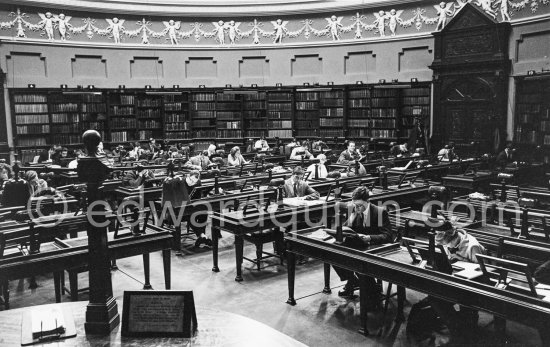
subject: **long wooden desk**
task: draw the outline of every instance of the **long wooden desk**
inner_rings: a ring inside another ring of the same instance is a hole
[[[7,255],[0,259],[0,273],[2,278],[9,280],[30,277],[46,273],[54,273],[54,277],[58,276],[64,270],[86,266],[89,259],[87,238],[77,238],[44,243],[40,245],[40,253],[22,255],[18,254]],[[111,260],[119,259],[139,255],[143,255],[145,278],[145,287],[150,289],[149,274],[149,253],[162,250],[166,290],[170,288],[170,250],[173,238],[171,232],[166,229],[153,225],[148,225],[144,234],[131,234],[127,229],[125,235],[114,239],[112,232],[108,234],[109,238],[108,247]],[[55,278],[55,289],[56,301],[60,302],[61,296],[58,278]]]
[[[442,184],[447,187],[454,189],[458,189],[465,192],[470,193],[477,191],[482,192],[488,192],[490,183],[496,179],[496,174],[492,172],[488,171],[479,171],[474,174],[467,174],[447,175],[442,177]]]
[[[363,275],[375,277],[402,287],[409,288],[451,302],[467,306],[474,309],[488,312],[502,318],[517,321],[538,328],[544,345],[549,345],[548,321],[550,320],[550,302],[518,293],[496,288],[486,284],[418,267],[412,261],[409,253],[398,245],[389,245],[385,247],[377,247],[364,251],[356,250],[329,242],[317,240],[309,237],[311,230],[291,232],[285,236],[289,256],[287,257],[289,297],[287,303],[292,305],[296,304],[294,293],[296,259],[294,255],[300,255],[318,259],[326,263],[342,267],[360,274],[360,292],[361,327],[360,332],[368,334],[367,326],[366,301],[366,285]],[[504,333],[500,331],[500,335],[504,338]]]

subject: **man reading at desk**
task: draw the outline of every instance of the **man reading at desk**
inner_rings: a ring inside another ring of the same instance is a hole
[[[343,231],[353,234],[353,236],[346,237],[344,241],[344,245],[356,249],[363,249],[370,245],[378,245],[393,242],[394,238],[387,210],[385,208],[373,205],[369,200],[370,193],[366,187],[361,186],[355,189],[352,194],[352,199],[353,211],[343,226]],[[342,281],[348,281],[343,289],[337,294],[342,297],[352,297],[359,282],[357,276],[354,272],[341,268],[335,266],[334,268]],[[378,300],[381,289],[377,286],[374,278],[367,276],[367,296],[371,299],[367,308],[373,309],[380,306]]]
[[[354,141],[350,141],[349,140],[347,149],[342,152],[339,157],[337,164],[349,165],[350,164],[355,163],[355,161],[362,161],[364,158],[360,153],[358,149],[356,149],[356,145]]]
[[[303,180],[304,172],[303,167],[297,166],[293,169],[293,173],[291,177],[285,181],[284,188],[285,193],[287,198],[302,198],[306,200],[312,200],[319,199],[320,195],[317,191],[310,187],[308,183]]]
[[[199,154],[190,158],[186,164],[185,162],[185,167],[190,169],[197,170],[206,170],[211,163],[210,159],[209,158],[209,154],[207,150],[204,150]]]

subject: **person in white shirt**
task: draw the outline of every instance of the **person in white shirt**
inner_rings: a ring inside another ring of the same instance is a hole
[[[236,146],[231,149],[227,159],[228,159],[228,165],[231,166],[240,166],[249,163],[249,161],[246,161],[242,155],[239,147],[237,146]]]
[[[316,157],[319,161],[320,162],[317,164],[313,164],[308,167],[306,171],[308,171],[312,172],[309,177],[309,179],[324,178],[328,177],[328,172],[326,167],[325,164],[327,160],[325,155],[324,154],[320,154]],[[317,170],[317,174],[316,176],[316,172]]]
[[[208,152],[208,157],[212,157],[211,156],[216,154],[216,145],[212,144],[210,144],[207,150]]]
[[[290,159],[295,160],[301,160],[303,155],[305,159],[309,159],[313,158],[313,156],[305,147],[301,145],[299,141],[297,141],[295,146],[292,150],[292,152],[290,156]]]
[[[75,159],[69,162],[67,166],[70,169],[76,169],[78,165],[78,159],[83,156],[83,155],[82,151],[78,149],[78,150],[75,151]]]
[[[265,136],[262,136],[260,139],[255,142],[254,149],[258,151],[267,151],[269,148],[269,146],[265,138]]]

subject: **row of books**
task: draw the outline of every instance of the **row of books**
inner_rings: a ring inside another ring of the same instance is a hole
[[[263,129],[267,127],[267,121],[265,120],[247,120],[246,122],[245,120],[246,128],[249,129]]]
[[[266,102],[264,101],[248,101],[243,104],[243,108],[246,110],[255,109],[262,109],[262,110],[266,108]]]
[[[350,99],[357,98],[370,98],[371,94],[369,89],[358,89],[356,90],[351,90],[348,92],[348,96]]]
[[[220,138],[238,138],[242,137],[242,131],[240,130],[222,130],[218,129],[217,136]]]
[[[270,111],[291,111],[292,109],[292,104],[290,103],[268,103],[267,110]]]
[[[106,119],[106,118],[105,114],[99,113],[84,113],[86,114],[82,114],[82,121],[105,121]]]
[[[280,121],[273,120],[269,120],[268,123],[268,127],[270,128],[274,128],[291,129],[292,127],[292,121],[288,120]]]
[[[239,110],[241,109],[241,105],[242,104],[233,102],[234,103],[222,102],[218,102],[216,105],[216,109],[219,110]]]
[[[135,115],[134,106],[125,106],[113,105],[112,108],[113,115]]]
[[[287,92],[283,92],[277,93],[279,92],[275,92],[267,94],[267,99],[270,101],[283,101],[290,102],[292,97],[292,93]]]
[[[135,95],[120,95],[120,103],[124,105],[131,105],[135,104]]]
[[[138,99],[138,106],[141,107],[158,107],[162,105],[162,100],[158,98],[152,98],[148,99]]]
[[[180,103],[165,103],[164,107],[165,111],[181,111],[182,109],[182,104]]]
[[[163,98],[166,106],[166,103],[176,103],[187,102],[188,100],[187,95],[182,94],[180,95],[164,95]]]
[[[138,118],[160,118],[161,113],[159,109],[139,109],[137,114]]]
[[[110,126],[113,128],[136,128],[137,124],[137,120],[134,118],[112,118],[110,122]]]
[[[234,94],[231,94],[217,93],[216,99],[219,101],[238,101],[238,95]]]
[[[75,143],[79,143],[81,140],[81,135],[69,134],[54,134],[52,137],[52,143],[60,145],[70,144]]]
[[[369,118],[371,115],[371,110],[369,109],[350,109],[348,113],[349,117],[352,118]]]
[[[343,98],[344,96],[344,91],[342,90],[331,90],[333,91],[329,91],[321,92],[320,95],[321,100],[325,99],[336,98]]]
[[[214,126],[215,124],[215,119],[194,119],[192,123],[193,128],[198,127],[205,127]]]
[[[406,106],[402,107],[401,112],[403,116],[412,116],[425,115],[429,115],[430,113],[430,106]]]
[[[47,95],[45,94],[14,94],[13,99],[15,103],[46,103],[47,101]]]
[[[116,132],[111,132],[111,141],[116,142],[122,142],[126,141],[133,140],[133,139],[132,135],[131,137],[128,131],[118,131]]]
[[[106,112],[106,105],[103,103],[93,103],[89,104],[84,103],[83,105],[82,103],[82,112],[93,112],[97,113],[102,112]]]
[[[182,130],[189,130],[189,123],[187,122],[182,122],[178,123],[165,123],[165,130],[169,131]]]
[[[218,122],[217,125],[218,129],[240,129],[241,127],[241,122],[239,121],[232,121],[228,122]]]
[[[371,107],[396,107],[398,104],[398,99],[392,98],[374,98],[372,99],[371,100]]]
[[[398,114],[397,109],[393,108],[384,108],[380,109],[376,108],[372,108],[374,109],[371,109],[371,117],[396,117]]]
[[[214,103],[206,103],[194,102],[192,103],[191,104],[191,110],[216,110],[216,104]]]
[[[105,101],[103,97],[103,94],[83,94],[82,97],[83,102],[94,103],[100,103],[105,104]]]
[[[67,103],[63,104],[52,104],[51,107],[51,112],[78,112],[78,106],[80,106],[76,103]]]
[[[344,100],[343,98],[341,99],[321,99],[320,102],[320,106],[323,107],[342,107],[344,104]]]
[[[397,89],[393,89],[387,88],[389,89],[374,89],[372,95],[372,96],[376,98],[379,97],[392,97],[390,98],[396,97],[398,96],[399,90]]]
[[[406,97],[423,96],[429,96],[431,92],[430,89],[431,88],[427,88],[423,87],[424,88],[412,88],[402,89],[402,96]]]
[[[321,109],[320,112],[320,116],[327,117],[343,117],[344,111],[343,113],[343,108],[328,108],[326,109]]]
[[[248,137],[258,137],[265,136],[265,130],[254,130],[250,129],[245,131],[245,136]]]
[[[17,138],[17,142],[18,146],[43,146],[47,145],[48,142],[46,137],[26,137],[22,138]]]
[[[269,119],[287,119],[291,118],[291,114],[290,112],[280,111],[268,111],[267,114]]]
[[[325,129],[320,129],[319,134],[319,136],[324,137],[342,137],[344,136],[344,132],[343,129],[329,129],[323,128]]]
[[[550,121],[541,121],[540,124],[540,130],[547,132],[550,132]]]
[[[147,128],[162,128],[162,125],[160,121],[156,120],[140,120],[138,124],[140,129]]]
[[[387,130],[371,129],[366,128],[362,129],[350,129],[349,132],[349,136],[354,138],[361,137],[369,137],[390,138],[395,138],[397,134],[398,133],[394,130]]]
[[[319,100],[319,94],[316,92],[297,92],[296,95],[296,100],[301,101],[315,101]]]
[[[543,142],[544,145],[550,145],[550,134],[546,134],[548,135],[544,135]]]
[[[318,126],[318,121],[316,120],[310,120],[298,119],[300,120],[296,120],[294,124],[294,128],[298,128],[302,129],[307,128],[312,129],[316,129]]]
[[[196,138],[213,138],[217,137],[216,130],[214,129],[211,130],[207,129],[201,129],[197,130],[193,130],[193,137]],[[195,149],[198,150],[196,145]]]
[[[349,100],[348,101],[348,105],[350,108],[365,107],[369,107],[370,105],[368,100],[366,99],[351,99]]]
[[[80,124],[82,124],[82,127],[84,130],[93,129],[100,131],[105,129],[105,124],[104,122],[90,121],[84,121]]]
[[[266,93],[264,92],[259,92],[255,94],[247,94],[243,95],[245,101],[252,100],[265,100],[266,98]]]
[[[517,128],[516,126],[516,131],[515,136],[517,141],[522,143],[526,143],[535,144],[538,142],[537,139],[537,132],[534,130],[522,130],[522,128],[518,126]]]
[[[47,125],[27,125],[17,126],[16,129],[16,134],[42,134],[49,133],[50,131],[50,126],[46,124]]]
[[[188,118],[186,115],[180,114],[167,114],[169,115],[165,115],[165,121],[166,123],[179,122],[183,122],[188,120]]]
[[[239,120],[241,117],[241,113],[239,112],[221,111],[217,111],[216,114],[216,118],[219,120]]]
[[[430,104],[430,96],[424,96],[420,97],[405,97],[401,98],[402,104],[410,105],[411,104]]]
[[[522,113],[518,115],[518,119],[520,123],[534,123],[537,117],[537,115],[530,113]]]
[[[215,101],[216,97],[214,93],[194,93],[196,94],[192,94],[192,100],[195,101]]]
[[[519,113],[538,113],[541,111],[541,107],[540,103],[532,104],[527,104],[517,103],[517,107],[516,112]]]
[[[51,115],[52,122],[55,123],[59,123],[78,122],[79,115],[77,114],[57,113],[56,113],[55,113]]]
[[[165,138],[168,139],[185,139],[189,138],[189,132],[187,131],[178,131],[176,132],[169,132],[165,134]]]
[[[261,119],[266,117],[266,115],[264,111],[256,110],[254,111],[244,111],[243,113],[243,117],[246,119]]]
[[[215,111],[192,111],[192,118],[216,118]]]
[[[292,130],[288,129],[290,130],[268,130],[268,137],[272,138],[276,137],[283,138],[291,138],[292,136]]]
[[[342,127],[343,125],[343,118],[320,118],[320,126],[333,127]]]
[[[302,101],[300,102],[296,102],[295,105],[297,110],[316,110],[318,105],[317,104],[316,102],[306,101]]]
[[[147,140],[150,138],[155,138],[160,136],[162,134],[158,132],[151,130],[142,130],[138,131],[138,140]]]
[[[44,113],[48,112],[48,105],[46,104],[15,104],[14,106],[14,110],[16,114],[25,113]]]
[[[52,133],[56,134],[57,133],[78,133],[80,132],[80,128],[78,123],[74,123],[72,124],[64,124],[52,125],[51,127]]]
[[[396,126],[396,120],[394,119],[371,119],[370,122],[370,126],[376,128],[395,128]]]
[[[48,114],[29,114],[25,115],[17,115],[15,116],[15,120],[16,124],[30,124],[45,123],[49,123],[49,118]]]
[[[29,150],[24,149],[22,150],[21,150],[19,159],[22,163],[33,162],[34,157],[40,155],[42,151],[42,149],[27,149]]]

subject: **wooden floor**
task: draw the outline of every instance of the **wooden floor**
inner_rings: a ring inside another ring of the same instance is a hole
[[[172,289],[193,290],[197,306],[219,309],[243,315],[266,324],[310,346],[422,346],[437,345],[449,338],[445,333],[438,334],[431,343],[427,340],[418,343],[408,340],[405,332],[406,322],[399,324],[394,323],[396,302],[392,301],[385,317],[382,312],[369,313],[369,329],[372,336],[366,337],[356,333],[359,326],[359,298],[349,300],[338,297],[337,292],[343,285],[333,271],[331,275],[332,294],[323,294],[323,264],[311,259],[298,266],[296,273],[296,292],[297,305],[293,307],[285,303],[288,296],[286,267],[279,265],[278,260],[272,258],[264,264],[262,271],[257,271],[255,265],[245,261],[243,271],[244,282],[234,282],[235,272],[235,261],[232,236],[224,232],[220,244],[219,273],[213,273],[211,251],[207,248],[194,248],[194,240],[183,240],[185,256],[179,257],[172,253]],[[10,283],[12,308],[51,303],[55,302],[52,275],[37,278],[39,288],[32,290],[28,289],[28,280],[14,281]],[[115,297],[121,301],[124,290],[140,290],[143,284],[142,257],[134,257],[118,261],[118,270],[112,271],[112,278]],[[513,346],[541,346],[537,331],[513,322],[509,322],[507,331]],[[484,313],[480,313],[478,346],[491,346],[494,340],[492,317]],[[161,252],[151,255],[151,283],[155,289],[164,289]],[[405,314],[407,316],[411,306],[425,296],[408,290]],[[253,245],[245,244],[245,256],[256,257]],[[87,286],[87,272],[79,276],[82,288]],[[197,324],[201,324],[201,314],[199,310]],[[87,296],[84,292],[79,299],[86,300]],[[68,296],[64,296],[63,301],[69,301]]]

